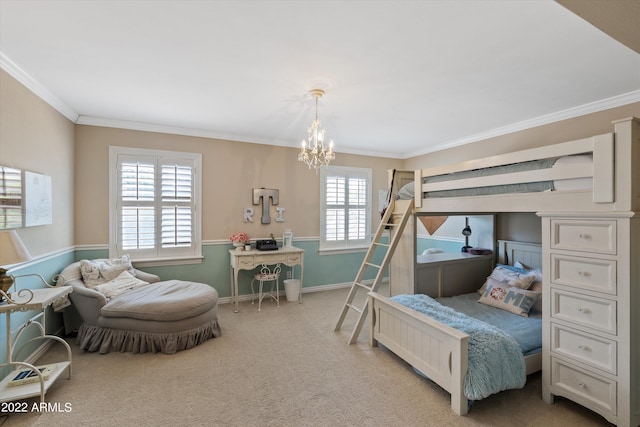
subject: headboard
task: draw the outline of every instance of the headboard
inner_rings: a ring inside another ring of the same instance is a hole
[[[517,261],[519,261],[529,269],[541,269],[542,265],[542,253],[541,244],[517,242],[516,241],[498,240],[498,262],[502,264],[512,265]]]

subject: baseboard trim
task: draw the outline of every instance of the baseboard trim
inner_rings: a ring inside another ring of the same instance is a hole
[[[25,359],[24,362],[29,363],[35,365],[38,359],[44,355],[57,341],[52,339],[45,339],[44,342]],[[52,334],[46,334],[49,335],[54,335],[62,338],[63,329],[65,328],[60,328]]]
[[[302,294],[326,291],[349,288],[353,285],[353,282],[342,282],[344,283],[331,284],[314,286],[310,287],[302,287]],[[247,294],[243,295],[238,295],[238,302],[249,301],[253,298],[251,294]],[[231,303],[232,301],[231,297],[223,297],[218,300],[218,304],[224,304]],[[363,281],[363,284],[373,284],[373,279]],[[383,278],[383,283],[388,283],[389,281],[388,277]],[[285,295],[284,290],[281,290],[281,295]]]

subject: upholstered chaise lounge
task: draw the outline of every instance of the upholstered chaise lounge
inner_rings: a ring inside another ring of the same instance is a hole
[[[77,342],[82,349],[92,352],[106,353],[113,351],[140,353],[159,352],[170,354],[196,346],[211,338],[220,336],[221,332],[217,317],[218,294],[215,288],[205,284],[176,280],[160,281],[159,277],[133,268],[127,257],[116,260],[85,260],[73,263],[61,272],[57,285],[73,285],[71,300],[83,320],[78,332]]]

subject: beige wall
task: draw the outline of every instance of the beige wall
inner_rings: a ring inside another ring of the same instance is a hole
[[[415,169],[447,164],[486,157],[519,150],[574,140],[614,131],[612,121],[632,116],[640,117],[640,102],[549,124],[488,139],[457,147],[407,159],[403,165],[404,169]]]
[[[73,229],[74,219],[73,210],[74,194],[73,190],[74,124],[9,75],[4,70],[0,70],[0,165],[44,174],[52,177],[53,224],[40,226],[19,228],[18,232],[29,251],[34,256],[46,254],[71,247],[73,243]]]
[[[292,229],[295,237],[319,237],[319,176],[297,161],[297,149],[267,145],[91,126],[76,126],[76,191],[79,196],[76,201],[75,241],[77,245],[108,244],[108,154],[110,145],[154,149],[202,153],[203,173],[203,207],[202,236],[204,241],[226,239],[235,232],[243,231],[254,237],[267,237],[271,232],[279,238],[286,227]],[[261,207],[255,206],[254,223],[243,223],[243,208],[252,206],[252,189],[261,187],[279,189],[280,206],[285,208],[283,224],[275,222],[276,210],[271,208],[272,223],[266,226],[260,223]],[[337,153],[334,164],[355,167],[368,167],[373,169],[373,186],[374,212],[377,205],[377,190],[387,188],[387,169],[400,167],[402,161]]]
[[[280,237],[284,228],[292,228],[296,237],[317,237],[319,233],[319,176],[296,161],[297,149],[284,147],[91,126],[76,126],[3,71],[0,72],[0,161],[2,165],[52,175],[54,218],[54,225],[22,228],[18,231],[32,254],[39,255],[76,245],[107,245],[108,238],[108,146],[112,145],[203,153],[203,240],[227,239],[233,232],[244,231],[255,237],[263,237],[271,233]],[[640,116],[640,103],[632,104],[409,159],[403,161],[338,153],[335,165],[373,168],[373,190],[374,212],[377,206],[378,190],[386,190],[388,168],[408,169],[420,168],[477,158],[580,138],[612,131],[611,121],[630,116]],[[259,206],[253,224],[243,224],[242,208],[251,206],[251,190],[260,187],[280,189],[280,206],[286,208],[285,223],[259,224]],[[517,230],[509,218],[504,218],[499,228]]]

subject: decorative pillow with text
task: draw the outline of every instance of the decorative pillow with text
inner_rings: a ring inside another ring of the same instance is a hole
[[[522,289],[510,286],[502,282],[497,281],[489,277],[486,283],[486,287],[484,292],[480,297],[479,302],[490,306],[505,310],[524,317],[528,317],[529,312],[536,302],[540,297],[541,293]]]

